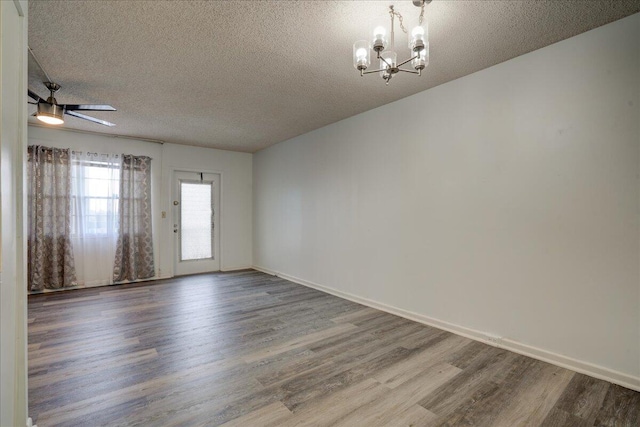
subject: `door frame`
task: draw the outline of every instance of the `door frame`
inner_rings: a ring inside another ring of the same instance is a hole
[[[172,260],[171,266],[172,270],[172,277],[176,277],[176,269],[178,253],[177,240],[173,235],[173,229],[175,209],[173,205],[173,201],[176,195],[175,188],[176,174],[180,172],[185,172],[209,174],[215,174],[219,176],[219,195],[220,201],[218,209],[219,213],[216,224],[219,229],[219,257],[220,263],[218,271],[224,271],[224,257],[223,253],[224,243],[223,218],[224,180],[224,175],[222,171],[212,170],[207,170],[199,168],[179,167],[170,167],[170,180],[169,185],[170,189],[169,200],[169,208],[166,212],[170,213],[169,221],[167,225],[167,232],[171,237],[172,242],[171,246]]]

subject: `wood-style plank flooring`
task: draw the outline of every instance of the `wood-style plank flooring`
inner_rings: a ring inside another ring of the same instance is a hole
[[[640,393],[376,310],[249,269],[241,272],[199,275],[149,283],[36,295],[29,297],[29,411],[39,426],[215,426],[334,426],[640,426]]]

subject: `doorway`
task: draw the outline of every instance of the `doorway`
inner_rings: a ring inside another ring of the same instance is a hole
[[[175,276],[215,271],[220,271],[220,188],[221,174],[201,172],[175,171],[173,181],[173,225],[175,256],[174,272]]]

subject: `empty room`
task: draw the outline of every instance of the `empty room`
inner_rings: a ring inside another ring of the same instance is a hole
[[[156,1],[46,1],[8,0],[0,2],[0,427],[95,426],[640,426],[640,0]]]

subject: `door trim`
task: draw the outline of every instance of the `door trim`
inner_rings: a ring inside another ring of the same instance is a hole
[[[172,272],[171,277],[176,277],[176,261],[177,257],[176,248],[176,241],[173,235],[173,212],[174,184],[177,172],[189,172],[211,174],[216,174],[220,177],[219,184],[220,203],[218,220],[217,224],[219,229],[219,258],[220,262],[219,271],[224,271],[224,223],[223,207],[224,205],[224,175],[222,171],[212,170],[206,170],[198,168],[180,167],[169,167],[169,196],[167,213],[171,213],[171,221],[167,222],[165,229],[169,236],[171,236],[171,266]]]

